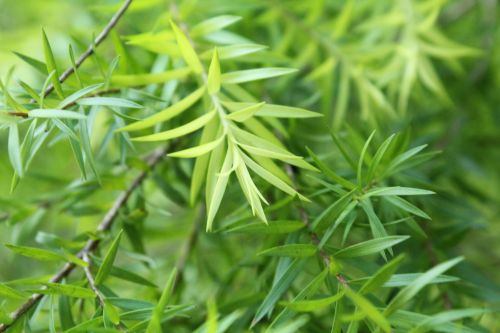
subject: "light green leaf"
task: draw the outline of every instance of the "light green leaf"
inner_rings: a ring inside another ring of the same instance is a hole
[[[474,308],[467,309],[459,309],[442,312],[427,319],[422,321],[413,329],[408,333],[424,333],[429,331],[433,331],[435,327],[441,324],[446,323],[465,318],[470,317],[481,315],[485,313],[490,312],[486,309]]]
[[[9,298],[14,299],[18,299],[23,300],[21,299],[25,299],[30,296],[29,295],[25,293],[12,288],[2,283],[0,283],[0,296]]]
[[[79,298],[95,298],[96,296],[93,291],[87,288],[80,287],[73,285],[64,284],[56,283],[44,283],[46,289],[31,290],[29,291],[42,294],[53,295],[51,294],[65,295],[70,297]]]
[[[242,18],[238,16],[226,15],[222,15],[220,16],[214,17],[206,20],[198,24],[192,28],[191,33],[194,36],[201,36],[206,35],[225,28],[226,27],[233,24]]]
[[[222,82],[227,84],[229,83],[233,84],[237,83],[241,83],[259,80],[266,79],[289,74],[297,71],[296,69],[284,68],[268,67],[270,68],[264,68],[244,70],[225,73],[221,76]]]
[[[363,186],[363,176],[362,172],[363,168],[363,165],[365,161],[365,156],[367,152],[370,143],[375,133],[375,131],[374,130],[366,141],[361,152],[357,168],[357,179],[358,185],[361,189]]]
[[[273,286],[270,291],[266,296],[264,300],[259,307],[252,321],[252,327],[256,324],[267,314],[271,311],[274,306],[279,299],[287,290],[297,276],[301,273],[307,260],[295,259],[288,267],[278,280]]]
[[[358,292],[361,294],[365,294],[373,292],[384,285],[393,275],[396,271],[399,266],[404,259],[404,255],[402,254],[392,260],[386,264],[382,267],[365,282]]]
[[[421,189],[405,187],[396,186],[394,187],[380,187],[372,189],[366,192],[363,196],[365,198],[373,196],[389,196],[422,195],[426,195],[435,194],[435,192],[430,191]]]
[[[236,44],[234,45],[225,46],[221,47],[218,47],[218,51],[219,59],[224,60],[229,59],[233,59],[239,57],[257,52],[263,50],[267,48],[267,46],[255,44]],[[205,58],[209,58],[211,53],[207,52],[201,56]]]
[[[110,273],[117,253],[123,230],[120,231],[113,241],[105,256],[101,265],[96,275],[95,280],[95,285],[99,285],[103,283]]]
[[[253,104],[249,103],[250,105],[241,109],[230,114],[226,115],[226,119],[233,120],[239,122],[243,122],[255,115],[265,104],[265,101],[260,103]]]
[[[187,68],[180,68],[167,71],[163,72],[153,73],[138,74],[118,75],[113,75],[111,78],[111,84],[115,86],[125,87],[136,86],[142,86],[152,84],[157,84],[167,82],[167,81],[185,78],[191,71],[191,69],[186,67]]]
[[[211,94],[215,94],[219,92],[221,83],[221,72],[217,48],[215,48],[213,52],[213,55],[211,63],[209,68],[207,82],[207,88],[209,93]]]
[[[182,136],[193,132],[203,127],[215,116],[216,112],[212,110],[212,112],[207,113],[194,120],[176,128],[162,132],[146,136],[138,137],[131,139],[134,141],[146,142],[155,141],[161,141],[168,140]]]
[[[91,97],[87,98],[83,98],[77,101],[77,105],[88,106],[105,106],[125,108],[142,108],[144,107],[132,101],[126,99],[113,97]]]
[[[64,110],[56,109],[34,109],[30,111],[29,112],[29,117],[34,118],[46,118],[67,119],[86,119],[86,115],[73,111]]]
[[[281,302],[280,304],[285,306],[289,309],[298,312],[313,312],[317,310],[330,305],[340,300],[344,295],[343,291],[336,294],[328,297],[316,299],[305,300],[289,302]]]
[[[393,246],[404,241],[410,237],[408,236],[387,236],[373,239],[363,242],[355,244],[340,250],[334,253],[334,256],[338,258],[351,258],[363,256],[377,253]]]
[[[161,324],[163,312],[171,297],[177,275],[177,269],[174,268],[169,277],[166,283],[162,293],[158,302],[154,309],[152,314],[151,319],[146,329],[146,333],[156,333],[161,331],[160,324]]]
[[[383,286],[387,288],[399,287],[403,287],[411,285],[417,279],[421,277],[424,273],[406,273],[404,274],[396,274],[391,277]],[[428,284],[435,284],[455,282],[461,280],[455,276],[445,275],[438,275],[431,280]]]
[[[377,151],[369,168],[368,173],[367,179],[367,183],[370,183],[373,178],[376,171],[389,146],[392,142],[396,134],[392,134],[391,136],[384,141]]]
[[[391,301],[384,311],[384,315],[389,315],[393,313],[398,309],[408,302],[423,288],[428,284],[435,278],[451,268],[463,260],[463,257],[458,257],[440,264],[427,271],[427,272],[420,276],[411,284],[400,291]]]
[[[22,158],[20,142],[19,137],[19,132],[17,123],[11,123],[9,127],[8,146],[8,153],[10,161],[16,173],[19,177],[23,177],[24,173],[24,170],[22,162]]]
[[[120,316],[118,310],[107,300],[105,300],[104,305],[104,313],[107,318],[115,325],[118,325],[120,322]]]
[[[207,209],[207,223],[206,230],[211,232],[214,219],[217,212],[219,208],[226,189],[228,180],[230,175],[230,171],[232,167],[235,162],[233,155],[233,147],[229,146],[221,168],[219,173],[216,177],[216,180],[213,187],[212,196],[208,200],[209,203]]]
[[[175,35],[176,40],[185,61],[194,73],[198,74],[203,72],[203,67],[194,49],[189,40],[186,36],[173,21],[170,21],[170,24]]]
[[[350,298],[357,307],[369,318],[375,323],[384,331],[389,333],[391,332],[391,328],[389,323],[382,313],[380,313],[375,306],[374,306],[366,299],[362,296],[353,291],[349,288],[345,288],[344,291],[346,296]]]
[[[192,93],[184,98],[173,105],[143,120],[138,121],[121,128],[117,130],[118,132],[125,131],[135,131],[145,129],[154,126],[159,123],[166,121],[180,114],[186,110],[199,100],[203,95],[205,91],[205,86],[202,86]]]
[[[54,56],[50,45],[45,32],[42,28],[42,35],[43,45],[45,57],[47,72],[50,73],[54,71],[55,74],[52,76],[51,81],[54,87],[57,94],[60,98],[64,98],[64,94],[59,80],[59,76]]]
[[[47,68],[47,67],[45,63],[41,61],[25,55],[14,51],[12,52],[22,60],[34,68],[39,72],[44,75],[48,75]]]
[[[67,259],[63,255],[47,250],[36,248],[6,244],[5,246],[10,250],[15,253],[24,256],[32,258],[37,260],[50,261],[64,261]]]
[[[384,199],[393,205],[401,209],[417,216],[419,216],[426,219],[431,220],[431,219],[432,218],[419,208],[407,201],[397,196],[384,196]]]
[[[102,82],[101,84],[96,84],[89,86],[86,87],[79,90],[67,97],[62,101],[59,104],[57,108],[59,109],[63,109],[67,106],[73,103],[82,97],[86,95],[91,92],[96,90],[103,86]]]
[[[194,147],[183,150],[168,154],[168,156],[172,157],[181,158],[192,158],[201,156],[206,154],[210,152],[223,142],[225,136],[221,136],[221,137],[213,141]]]
[[[316,246],[309,244],[287,244],[285,245],[279,246],[267,249],[258,253],[259,256],[282,256],[300,258],[308,257],[312,256],[316,254],[317,250]]]

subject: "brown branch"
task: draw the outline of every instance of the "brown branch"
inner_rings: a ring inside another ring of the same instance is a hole
[[[330,267],[331,260],[328,254],[324,250],[324,249],[319,247],[321,241],[318,235],[312,230],[310,222],[309,217],[306,212],[302,205],[297,205],[297,209],[299,214],[302,221],[309,231],[309,235],[313,244],[318,247],[320,255],[326,267]],[[296,182],[296,176],[293,167],[287,164],[285,167],[288,175],[289,175],[292,181],[294,189],[297,189]],[[345,288],[349,287],[348,283],[344,276],[340,273],[337,273],[336,276],[337,281]]]
[[[78,58],[75,64],[75,68],[72,66],[68,68],[61,74],[59,78],[59,82],[62,83],[67,79],[74,73],[75,69],[80,67],[84,61],[94,53],[95,48],[103,42],[111,31],[116,25],[131,4],[133,0],[125,0],[125,1],[118,11],[114,15],[105,27],[101,32],[95,39],[91,45],[89,45],[85,52]],[[44,96],[48,96],[54,89],[53,84],[50,84],[44,92]],[[33,104],[36,101],[32,101]]]
[[[140,173],[131,183],[125,191],[124,191],[118,196],[113,205],[104,217],[98,227],[96,231],[105,231],[109,230],[118,215],[119,211],[127,202],[130,196],[145,180],[149,170],[145,170]],[[10,315],[12,321],[8,324],[0,324],[0,332],[4,332],[15,323],[26,313],[34,307],[45,295],[35,293],[23,304]],[[162,159],[166,154],[169,146],[165,146],[157,149],[145,158],[145,160],[150,169],[154,168]],[[54,283],[58,283],[68,276],[76,267],[74,263],[66,263],[63,268],[52,277],[49,282]],[[76,255],[80,258],[83,258],[87,255],[91,254],[98,246],[101,240],[99,239],[92,239],[87,241],[87,242],[83,249]]]
[[[82,254],[82,259],[89,265],[85,267],[83,267],[88,283],[89,286],[96,296],[99,301],[100,305],[104,308],[105,302],[105,298],[97,287],[95,281],[95,280],[90,269],[91,261],[89,256],[87,252]]]

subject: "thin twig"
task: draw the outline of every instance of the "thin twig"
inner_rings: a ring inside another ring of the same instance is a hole
[[[87,252],[82,254],[82,259],[89,265],[84,267],[83,267],[89,286],[96,296],[99,301],[100,305],[104,308],[105,302],[105,298],[97,287],[95,281],[95,280],[90,269],[91,261],[89,256]]]
[[[297,209],[299,214],[302,221],[309,231],[309,235],[313,244],[318,247],[319,249],[319,253],[326,267],[330,267],[331,260],[327,253],[325,252],[323,248],[319,248],[320,241],[319,237],[311,228],[309,217],[306,212],[302,205],[297,205]],[[288,175],[290,176],[294,188],[297,189],[296,180],[296,176],[293,167],[287,164],[285,167]],[[348,283],[344,276],[340,273],[337,273],[336,276],[337,281],[345,288],[349,287]]]
[[[114,15],[102,31],[88,47],[84,53],[78,58],[75,64],[75,68],[73,66],[69,67],[61,74],[59,78],[59,82],[62,83],[67,79],[74,73],[75,69],[80,67],[85,60],[94,53],[95,48],[103,42],[111,31],[116,25],[131,4],[133,0],[126,0],[120,8]],[[44,92],[44,96],[49,95],[54,89],[53,84],[50,84]],[[33,103],[36,101],[32,101]]]
[[[113,205],[104,217],[97,228],[97,231],[105,231],[109,230],[118,215],[119,211],[127,202],[130,196],[145,180],[149,170],[145,170],[140,173],[130,184],[127,189],[118,196]],[[30,296],[30,298],[10,315],[12,321],[8,324],[0,324],[0,332],[4,332],[21,318],[26,313],[36,305],[45,295],[35,293]],[[155,150],[149,155],[145,159],[150,169],[154,168],[162,159],[166,154],[169,148],[168,145]],[[61,281],[71,273],[76,267],[74,263],[66,263],[63,268],[52,277],[49,282],[53,283],[57,283]],[[87,241],[85,247],[76,255],[80,258],[90,254],[97,248],[101,240],[99,239],[92,239]]]

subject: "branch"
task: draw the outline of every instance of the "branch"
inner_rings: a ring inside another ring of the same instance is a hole
[[[83,267],[89,286],[95,294],[99,301],[100,304],[104,309],[105,301],[104,297],[96,285],[95,280],[90,269],[91,261],[89,256],[87,252],[82,255],[82,259],[89,265],[85,267]]]
[[[85,60],[94,53],[95,48],[103,42],[111,31],[116,25],[131,4],[133,0],[126,0],[121,7],[114,15],[105,27],[92,43],[88,47],[86,51],[79,57],[75,64],[75,68],[72,66],[68,68],[61,74],[59,78],[59,82],[62,83],[67,79],[74,73],[75,69],[80,67]],[[54,89],[53,84],[50,84],[45,91],[44,94],[45,97],[51,93]]]
[[[307,213],[304,208],[300,205],[298,205],[297,208],[299,214],[302,221],[309,231],[309,233],[312,243],[319,248],[319,249],[319,253],[326,267],[330,265],[331,261],[329,256],[323,249],[319,247],[320,240],[317,234],[311,229],[311,225]],[[297,190],[296,181],[296,175],[294,169],[290,165],[286,164],[285,168],[292,181],[293,187]],[[336,276],[337,281],[345,288],[349,287],[348,283],[344,276],[340,273],[337,273]]]
[[[145,170],[140,173],[131,183],[126,190],[119,195],[111,208],[104,217],[97,228],[97,231],[105,231],[109,230],[118,215],[119,211],[127,202],[130,196],[145,180],[149,170]],[[10,315],[12,321],[8,324],[0,324],[0,332],[4,332],[11,326],[17,322],[20,318],[37,304],[44,296],[43,294],[37,294],[35,293],[23,304]],[[149,167],[149,169],[153,169],[162,159],[166,154],[169,147],[165,146],[155,150],[145,158],[145,160]],[[51,278],[49,282],[54,283],[58,283],[66,277],[76,268],[75,264],[67,262],[64,267]],[[99,239],[92,239],[87,241],[87,242],[83,249],[76,255],[80,258],[84,258],[96,250],[101,240]]]

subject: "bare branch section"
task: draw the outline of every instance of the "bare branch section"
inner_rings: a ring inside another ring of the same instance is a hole
[[[162,159],[166,154],[169,148],[168,145],[157,149],[150,154],[145,159],[150,169],[142,172],[133,180],[126,190],[121,193],[115,201],[113,205],[102,220],[97,229],[99,231],[104,231],[109,230],[118,215],[119,211],[127,202],[131,194],[143,183],[147,176],[149,171],[155,167]],[[11,313],[12,322],[9,324],[0,324],[0,332],[4,332],[21,318],[26,313],[36,305],[44,296],[43,294],[35,294],[37,293],[31,295],[29,299],[16,310]],[[66,263],[63,268],[50,279],[50,282],[57,283],[61,281],[71,273],[76,267],[74,263]],[[100,242],[100,239],[90,239],[86,244],[84,248],[76,255],[80,258],[84,258],[96,250]]]
[[[78,68],[82,65],[85,60],[94,53],[95,48],[103,42],[124,14],[131,4],[133,0],[126,0],[120,8],[114,15],[98,36],[95,39],[91,45],[89,45],[85,52],[78,58],[75,64],[75,67]],[[73,74],[75,69],[71,66],[62,73],[59,78],[59,82],[62,83],[67,79]],[[49,95],[54,89],[53,84],[50,84],[44,92],[44,96]]]

